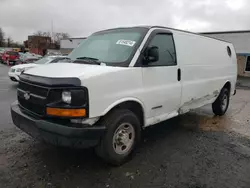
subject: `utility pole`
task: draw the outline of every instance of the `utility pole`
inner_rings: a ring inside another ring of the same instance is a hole
[[[52,18],[51,27],[51,36],[52,44],[54,41],[54,30],[53,32],[54,29],[53,20]]]

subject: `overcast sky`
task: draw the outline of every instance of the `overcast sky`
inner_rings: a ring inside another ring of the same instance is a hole
[[[21,42],[27,39],[27,36],[39,30],[46,31],[51,31],[52,20],[53,20],[54,32],[67,32],[73,37],[84,37],[98,30],[115,27],[141,25],[159,25],[183,29],[197,32],[206,31],[237,30],[250,29],[250,10],[250,0],[88,0],[7,0],[0,0],[0,26],[4,31],[7,37],[11,36],[13,39]]]

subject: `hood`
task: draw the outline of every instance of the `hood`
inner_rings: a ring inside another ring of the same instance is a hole
[[[15,69],[27,68],[31,68],[37,66],[37,64],[31,63],[29,64],[24,64],[16,65],[10,68]]]
[[[27,74],[39,76],[44,77],[57,78],[76,77],[81,78],[79,77],[88,78],[94,76],[96,76],[107,73],[120,71],[128,68],[123,67],[114,67],[110,66],[94,65],[78,64],[72,63],[53,63],[43,66],[39,66],[26,71],[24,72]]]

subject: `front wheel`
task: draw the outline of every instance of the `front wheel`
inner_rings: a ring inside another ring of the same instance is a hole
[[[107,127],[106,135],[104,135],[96,149],[96,153],[107,162],[113,165],[117,166],[122,164],[126,162],[131,156],[136,147],[140,140],[141,134],[141,129],[140,122],[135,114],[129,110],[125,109],[116,109],[105,117],[104,118],[101,123]]]
[[[220,94],[216,100],[212,105],[212,108],[215,115],[217,115],[221,116],[225,114],[228,108],[230,99],[230,93],[228,89],[226,88],[224,88],[222,89]]]

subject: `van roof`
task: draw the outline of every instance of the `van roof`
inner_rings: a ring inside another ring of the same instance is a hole
[[[207,32],[202,32],[199,34],[212,34],[210,35],[217,34],[227,34],[242,33],[250,33],[250,30],[234,30],[230,31],[221,31]]]
[[[146,26],[139,26],[125,27],[121,27],[109,29],[103,30],[101,31],[110,31],[120,29],[125,29],[140,28],[148,29],[148,30],[152,28],[157,28],[168,29],[178,31],[187,33],[201,36],[212,39],[217,40],[228,43],[232,44],[231,42],[223,40],[208,36],[203,35],[203,33],[197,33],[183,30],[179,29],[172,28],[170,27],[160,26],[154,25],[156,26],[150,26],[144,25]]]

